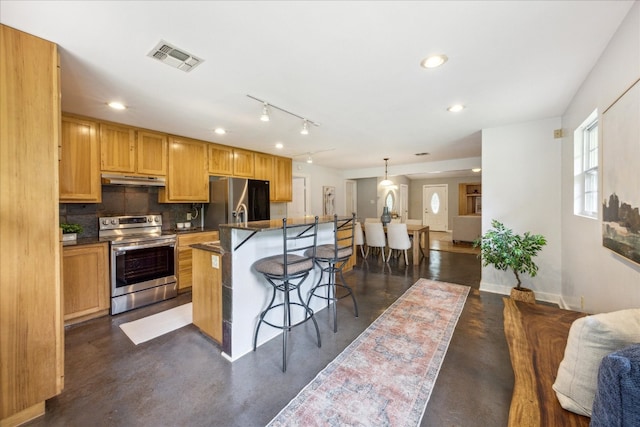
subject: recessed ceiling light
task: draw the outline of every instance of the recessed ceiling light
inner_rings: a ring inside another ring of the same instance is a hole
[[[280,142],[279,142],[275,144],[275,148],[277,149],[281,149],[283,148],[283,144]]]
[[[446,109],[450,112],[458,112],[462,111],[465,107],[464,106],[460,104],[455,104],[457,105],[453,105]]]
[[[436,55],[432,55],[423,59],[420,64],[423,68],[427,68],[427,69],[439,67],[440,66],[447,62],[448,58],[446,55],[442,54],[438,54]]]
[[[227,133],[225,129],[219,127],[214,129],[214,132],[219,135],[223,135]]]
[[[114,102],[109,102],[107,105],[113,109],[119,110],[123,110],[127,108],[125,105],[119,102],[113,101]]]
[[[473,172],[477,173],[481,171],[481,168],[473,168],[472,171]]]

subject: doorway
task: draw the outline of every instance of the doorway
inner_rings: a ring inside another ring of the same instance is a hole
[[[357,182],[353,180],[345,180],[345,215],[350,215],[355,212],[357,218]]]
[[[441,184],[439,185],[423,185],[423,224],[429,226],[431,231],[448,231],[448,184]]]
[[[310,213],[310,202],[307,195],[307,191],[309,184],[309,177],[306,175],[294,175],[292,178],[292,201],[287,203],[287,217],[291,218],[302,217],[306,216],[309,211]]]
[[[400,184],[400,188],[399,207],[400,205],[399,214],[402,218],[402,222],[406,222],[408,218],[408,184]]]

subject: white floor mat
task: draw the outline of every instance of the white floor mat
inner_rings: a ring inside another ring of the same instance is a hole
[[[188,303],[169,310],[165,311],[134,321],[122,324],[119,326],[133,343],[137,345],[192,323],[192,303]]]

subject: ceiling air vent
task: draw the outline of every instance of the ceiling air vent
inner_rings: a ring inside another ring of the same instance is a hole
[[[205,61],[185,51],[177,48],[169,43],[161,40],[146,56],[156,59],[172,67],[177,68],[183,71],[188,72],[192,70],[197,66]]]

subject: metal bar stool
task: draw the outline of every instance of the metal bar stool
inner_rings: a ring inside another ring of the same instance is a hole
[[[300,287],[313,269],[317,240],[318,216],[313,223],[287,225],[287,218],[283,218],[283,253],[258,260],[254,265],[255,269],[263,275],[273,288],[273,293],[267,308],[260,314],[254,337],[253,350],[256,350],[258,334],[262,323],[283,330],[282,354],[282,371],[286,372],[287,337],[292,328],[301,324],[311,319],[315,326],[317,337],[318,347],[321,347],[321,340],[318,325],[313,312],[305,302],[301,294]],[[269,311],[283,307],[283,317],[282,324],[276,324],[264,318]],[[301,307],[304,311],[304,316],[299,322],[292,324],[291,306]],[[284,300],[282,303],[274,304],[278,292],[282,292]],[[299,302],[291,300],[290,293],[297,290]]]
[[[331,244],[319,245],[316,251],[315,261],[321,270],[320,278],[311,291],[307,300],[307,306],[313,296],[327,300],[327,305],[332,306],[332,310],[334,327],[334,332],[337,332],[337,301],[348,296],[352,298],[354,307],[355,317],[358,317],[358,306],[352,288],[347,285],[344,279],[343,272],[343,267],[349,260],[353,252],[354,240],[355,213],[349,218],[339,220],[334,214],[334,242]],[[346,290],[346,294],[338,296],[336,290],[338,287]],[[328,282],[322,283],[324,273],[328,273]],[[336,273],[340,273],[341,283],[337,282],[335,277]],[[326,292],[322,294],[318,292],[323,288],[326,288]]]

